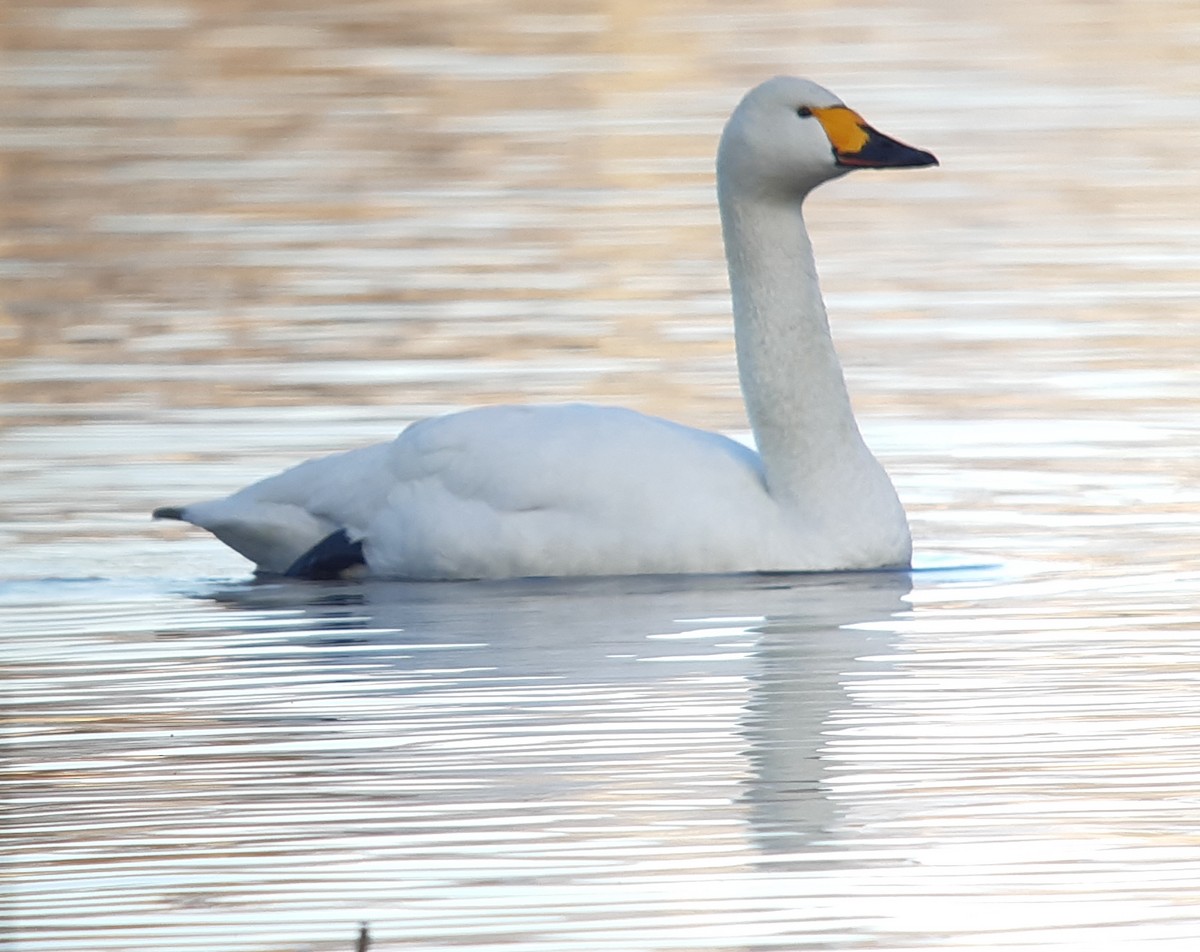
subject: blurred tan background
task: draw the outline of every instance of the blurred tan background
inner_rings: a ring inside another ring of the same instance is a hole
[[[1029,362],[1067,359],[1170,373],[1144,339],[1169,337],[1172,358],[1196,353],[1200,7],[1190,0],[1016,4],[934,2],[411,0],[107,0],[101,3],[7,1],[2,8],[0,158],[4,187],[0,323],[5,421],[193,407],[341,404],[441,407],[510,398],[615,400],[713,426],[741,426],[711,167],[723,119],[746,87],[778,71],[805,74],[830,86],[884,130],[940,154],[943,168],[920,173],[855,176],[822,192],[809,214],[834,321],[861,412],[910,415],[1042,412],[1045,383]],[[1095,395],[1066,388],[1054,396],[1086,411]],[[966,361],[977,367],[966,387],[953,382]]]

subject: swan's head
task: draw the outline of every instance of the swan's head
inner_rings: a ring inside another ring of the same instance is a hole
[[[763,83],[748,92],[727,122],[718,151],[718,179],[723,189],[732,188],[738,195],[787,198],[801,197],[819,184],[857,168],[887,168],[937,165],[937,159],[930,153],[906,145],[880,133],[825,88],[804,79],[780,76]]]

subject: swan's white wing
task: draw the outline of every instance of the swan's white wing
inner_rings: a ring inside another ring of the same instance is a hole
[[[769,505],[756,453],[729,439],[623,409],[570,405],[549,407],[490,407],[417,423],[392,444],[391,470],[395,480],[385,506],[367,529],[364,549],[373,572],[410,577],[478,577],[716,571],[731,567],[730,538],[754,533],[745,510]],[[713,547],[724,548],[723,562],[714,565]]]

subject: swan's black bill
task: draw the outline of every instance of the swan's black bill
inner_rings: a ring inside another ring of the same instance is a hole
[[[850,168],[898,168],[934,166],[938,165],[938,160],[932,153],[909,146],[879,132],[871,127],[864,124],[861,128],[866,135],[865,141],[855,150],[835,150],[835,158],[838,165]]]
[[[936,166],[939,162],[931,153],[911,147],[879,132],[872,127],[856,112],[843,105],[810,108],[810,112],[821,124],[831,144],[837,165],[849,168],[883,168]]]

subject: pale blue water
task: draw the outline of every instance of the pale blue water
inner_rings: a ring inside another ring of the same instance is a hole
[[[1194,837],[1200,709],[1192,651],[1197,577],[1100,584],[1073,573],[1023,573],[986,565],[899,573],[697,579],[667,578],[431,584],[321,584],[94,579],[12,583],[2,593],[8,703],[7,872],[21,949],[349,949],[356,921],[369,920],[378,948],[566,949],[949,948],[1184,948],[1200,928],[1200,853]]]

